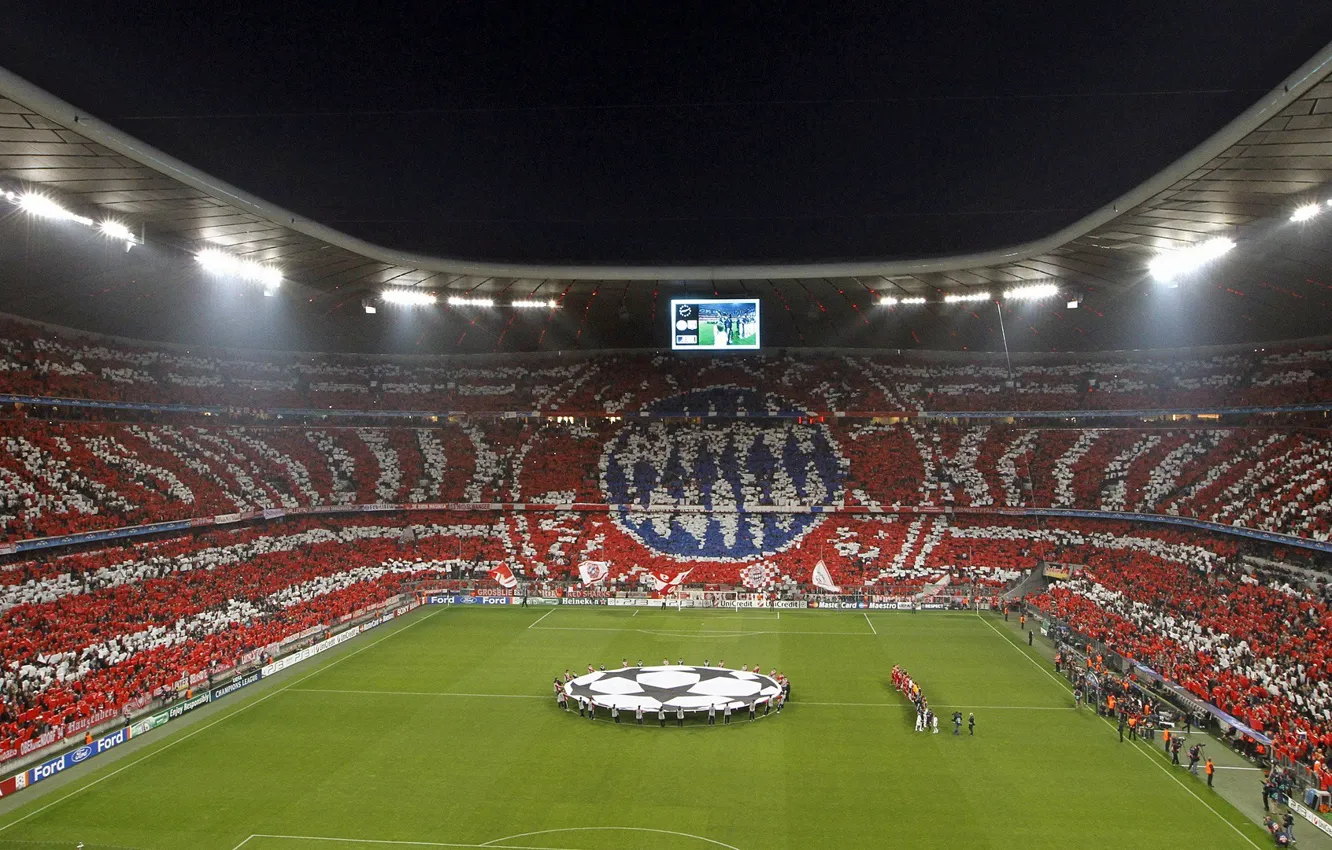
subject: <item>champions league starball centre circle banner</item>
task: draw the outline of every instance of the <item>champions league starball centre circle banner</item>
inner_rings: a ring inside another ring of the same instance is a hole
[[[706,711],[712,705],[720,712],[726,708],[747,710],[750,705],[774,699],[782,691],[779,683],[767,675],[724,668],[692,666],[652,666],[593,672],[573,679],[562,686],[572,706],[580,699],[587,699],[599,708],[631,712],[640,707],[646,712],[656,712],[663,707],[673,713],[680,708],[690,712]]]

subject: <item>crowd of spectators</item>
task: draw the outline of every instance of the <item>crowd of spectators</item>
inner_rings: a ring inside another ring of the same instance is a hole
[[[1325,757],[1332,748],[1332,603],[1326,582],[1256,569],[1250,562],[1221,554],[1182,561],[1128,548],[1116,554],[1106,553],[1082,575],[1061,583],[1032,600],[1038,608],[1060,619],[1072,630],[1157,671],[1274,740],[1272,756],[1311,764],[1325,788],[1332,779]]]
[[[765,397],[740,406],[750,412],[1169,409],[1239,405],[1291,405],[1332,399],[1332,347],[1323,344],[1200,351],[1131,352],[1018,358],[1012,368],[994,355],[817,352],[725,357],[713,360],[679,359],[653,353],[578,355],[537,354],[447,359],[203,350],[138,343],[52,329],[12,319],[0,319],[0,393],[123,401],[224,406],[249,409],[278,408],[489,412],[527,410],[624,414],[650,408],[703,413],[735,406],[730,394],[660,408],[662,401],[688,390],[737,387],[761,391]]]
[[[0,542],[253,510],[345,505],[480,502],[628,505],[665,512],[693,508],[724,511],[841,505],[887,511],[915,508],[1069,508],[1171,515],[1324,540],[1332,534],[1332,442],[1314,428],[1205,428],[1034,429],[929,424],[809,423],[795,420],[562,422],[487,421],[416,428],[172,425],[39,420],[20,416],[0,420]],[[686,516],[660,534],[700,533]],[[763,528],[740,525],[740,536],[765,534]]]

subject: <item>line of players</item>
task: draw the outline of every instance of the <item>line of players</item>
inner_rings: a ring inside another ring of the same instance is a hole
[[[748,702],[748,714],[751,721],[756,719],[758,706],[762,705],[764,717],[775,706],[779,715],[790,698],[791,688],[789,680],[774,668],[769,675],[781,688],[778,695]],[[566,667],[563,682],[557,676],[552,682],[558,707],[570,712],[569,697],[563,686],[577,677]],[[580,716],[595,721],[597,704],[583,695],[575,699]],[[716,725],[717,706],[713,704],[707,707],[707,725]],[[685,712],[684,707],[675,707],[676,726],[684,726]],[[733,707],[728,703],[723,706],[724,725],[730,725]],[[666,707],[662,704],[657,710],[659,725],[664,728],[666,724]],[[644,725],[644,710],[641,705],[634,709],[636,725]],[[621,723],[619,706],[611,706],[610,715],[615,723]],[[591,664],[587,664],[587,674],[606,670],[604,663],[597,668]],[[760,665],[755,664],[751,672],[747,665],[742,665],[741,672],[761,673]],[[621,669],[630,669],[627,658],[622,660]],[[663,658],[661,667],[671,666],[668,658]],[[725,660],[719,659],[716,667],[725,668]],[[712,667],[710,660],[706,658],[702,666]],[[684,666],[684,661],[681,657],[675,666]],[[643,661],[639,659],[636,667],[643,668]]]
[[[891,676],[893,686],[910,700],[916,709],[915,732],[932,731],[934,735],[939,733],[939,724],[938,717],[929,706],[928,700],[920,687],[900,665],[894,665]],[[962,724],[962,712],[954,710],[952,717],[955,736],[959,735]],[[968,715],[967,723],[969,735],[974,736],[976,722],[974,712]]]

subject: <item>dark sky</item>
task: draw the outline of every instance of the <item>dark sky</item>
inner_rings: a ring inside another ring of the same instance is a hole
[[[0,21],[1,65],[193,165],[306,216],[385,245],[469,259],[602,263],[799,261],[935,255],[991,248],[1046,235],[1139,183],[1220,128],[1332,39],[1332,2],[899,3],[778,5],[705,3],[429,3],[420,9],[379,3],[66,3],[9,2]]]

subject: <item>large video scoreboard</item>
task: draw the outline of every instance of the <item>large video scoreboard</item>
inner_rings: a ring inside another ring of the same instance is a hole
[[[679,298],[671,300],[672,348],[676,350],[757,350],[760,346],[760,308],[758,299]]]

